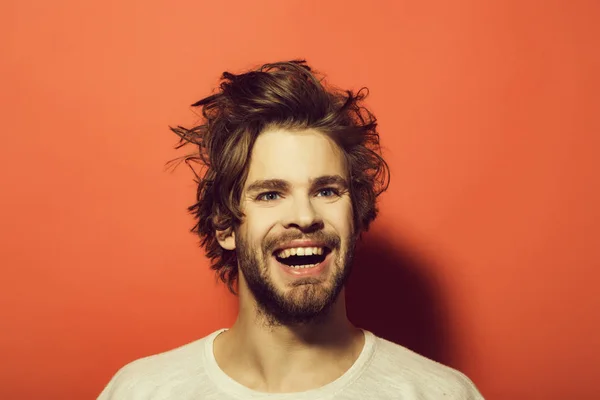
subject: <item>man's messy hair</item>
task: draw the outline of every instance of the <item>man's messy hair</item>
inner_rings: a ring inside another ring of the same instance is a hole
[[[389,182],[389,168],[380,154],[379,136],[375,116],[362,105],[368,91],[364,88],[356,92],[329,87],[302,59],[266,64],[255,70],[238,74],[223,72],[217,92],[191,105],[201,108],[202,122],[190,129],[179,126],[170,129],[181,138],[177,149],[187,144],[194,146],[194,152],[179,159],[189,164],[194,163],[201,166],[195,169],[197,187],[196,202],[188,208],[197,221],[191,230],[199,235],[201,244],[211,262],[211,267],[232,292],[238,277],[237,252],[223,249],[216,238],[216,231],[233,232],[245,216],[240,209],[240,199],[247,175],[252,148],[258,136],[267,129],[278,128],[290,130],[312,129],[327,135],[338,145],[345,157],[348,172],[355,230],[359,232],[366,231],[377,215],[376,198],[387,189]]]

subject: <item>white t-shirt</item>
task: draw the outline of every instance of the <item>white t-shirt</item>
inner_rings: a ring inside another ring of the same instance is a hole
[[[403,347],[376,336],[365,330],[365,345],[357,360],[341,377],[317,389],[294,393],[265,393],[252,390],[233,380],[220,369],[214,357],[213,344],[215,337],[226,329],[221,329],[203,338],[173,350],[134,361],[119,370],[101,393],[98,400],[230,400],[257,399],[310,400],[363,400],[372,399],[383,400],[392,399],[415,400],[484,400],[471,381],[462,373],[421,356]]]

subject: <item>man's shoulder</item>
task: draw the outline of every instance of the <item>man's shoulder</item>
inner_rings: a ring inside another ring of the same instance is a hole
[[[196,361],[203,355],[204,345],[206,338],[202,338],[173,349],[134,360],[123,367],[118,373],[122,378],[127,377],[144,377],[156,375],[162,377],[180,373],[188,370],[187,366],[192,365],[192,358]]]
[[[381,337],[376,337],[376,343],[377,349],[376,349],[374,362],[391,371],[404,374],[413,373],[423,376],[432,375],[453,379],[459,372],[445,365],[424,356],[410,349]]]
[[[119,399],[131,394],[142,395],[146,392],[150,393],[176,383],[183,383],[193,376],[201,376],[204,363],[200,362],[205,355],[206,341],[215,333],[167,351],[140,358],[128,363],[117,371],[99,397],[99,400]]]
[[[382,379],[387,380],[391,387],[397,386],[403,390],[418,393],[425,398],[438,398],[435,396],[444,396],[449,399],[460,399],[479,400],[483,398],[471,380],[463,373],[455,369],[425,357],[405,347],[377,336],[377,348],[372,361],[371,370]]]

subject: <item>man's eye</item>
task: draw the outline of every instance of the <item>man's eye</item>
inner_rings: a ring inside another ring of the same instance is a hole
[[[336,189],[332,188],[326,188],[318,191],[317,196],[324,197],[328,197],[335,196],[339,195],[339,193]]]
[[[266,192],[268,193],[263,193],[258,196],[257,199],[257,200],[262,201],[272,201],[276,200],[280,198],[280,194],[276,192]]]

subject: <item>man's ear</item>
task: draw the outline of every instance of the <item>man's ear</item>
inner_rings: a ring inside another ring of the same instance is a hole
[[[221,247],[226,250],[233,250],[236,248],[235,239],[235,233],[233,229],[229,228],[225,230],[216,230],[216,237]]]

